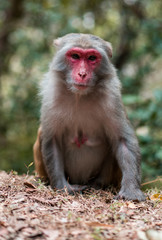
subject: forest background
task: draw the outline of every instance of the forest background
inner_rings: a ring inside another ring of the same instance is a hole
[[[112,61],[118,70],[118,74],[122,83],[123,100],[130,120],[134,127],[140,144],[142,157],[142,175],[143,181],[152,179],[162,174],[162,19],[161,14],[162,4],[162,0],[93,0],[89,1],[85,0],[80,1],[64,0],[12,0],[8,1],[4,0],[0,0],[0,169],[8,171],[12,169],[20,173],[28,172],[33,173],[33,158],[32,147],[35,140],[39,124],[40,108],[40,100],[38,96],[38,87],[44,73],[48,71],[48,67],[55,51],[52,40],[63,35],[72,32],[77,32],[89,33],[97,35],[112,43],[113,47],[113,57]]]

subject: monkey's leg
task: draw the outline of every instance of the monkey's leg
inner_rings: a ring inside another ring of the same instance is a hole
[[[135,140],[134,136],[129,135],[129,138],[125,139],[121,139],[118,146],[116,155],[118,163],[122,172],[122,175],[121,188],[117,196],[117,198],[122,198],[130,200],[137,200],[141,201],[145,200],[145,196],[144,195],[140,189],[140,154],[138,151],[138,144]]]
[[[35,164],[35,170],[39,177],[43,179],[44,180],[46,180],[48,178],[47,175],[43,161],[43,159],[41,149],[41,127],[39,127],[36,141],[33,147],[34,162]]]
[[[42,144],[43,160],[46,167],[47,173],[49,177],[51,187],[54,188],[63,190],[66,188],[69,193],[72,194],[77,191],[81,191],[85,189],[86,187],[87,186],[73,185],[69,184],[66,179],[65,177],[64,168],[64,164],[63,155],[57,142],[54,138],[47,141],[44,140],[46,139],[43,139]]]

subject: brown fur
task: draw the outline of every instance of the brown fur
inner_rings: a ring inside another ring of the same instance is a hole
[[[41,127],[39,127],[37,135],[37,138],[34,144],[33,149],[34,161],[35,167],[35,171],[38,176],[42,179],[44,179],[48,178],[47,175],[43,161],[43,159],[41,149]]]

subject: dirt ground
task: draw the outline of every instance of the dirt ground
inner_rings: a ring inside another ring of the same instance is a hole
[[[120,239],[128,240],[132,239],[145,240],[162,240],[162,197],[159,190],[155,189],[147,191],[147,201],[142,203],[119,200],[114,200],[114,195],[109,191],[97,190],[91,189],[83,194],[77,194],[73,196],[69,195],[65,192],[52,191],[49,186],[45,186],[38,180],[34,180],[34,176],[23,175],[19,176],[13,173],[8,174],[5,172],[0,172],[0,240],[6,239],[13,240],[33,239],[36,240],[40,239],[49,240],[79,239],[83,240],[86,239],[90,240],[93,239],[97,240],[104,239],[111,240]]]

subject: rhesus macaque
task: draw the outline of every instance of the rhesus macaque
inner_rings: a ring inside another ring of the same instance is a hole
[[[112,49],[111,44],[94,35],[84,34],[69,34],[61,38],[56,39],[54,42],[57,48],[57,52],[51,64],[48,72],[41,86],[42,101],[41,114],[41,127],[35,148],[35,153],[36,169],[40,176],[47,174],[52,188],[61,189],[66,187],[69,193],[82,190],[87,186],[99,188],[104,188],[111,185],[120,186],[120,190],[117,196],[118,199],[122,198],[132,200],[144,200],[145,196],[140,189],[140,153],[138,143],[133,130],[126,116],[121,97],[121,86],[115,69],[110,60],[112,56]],[[38,160],[40,164],[36,164]]]

